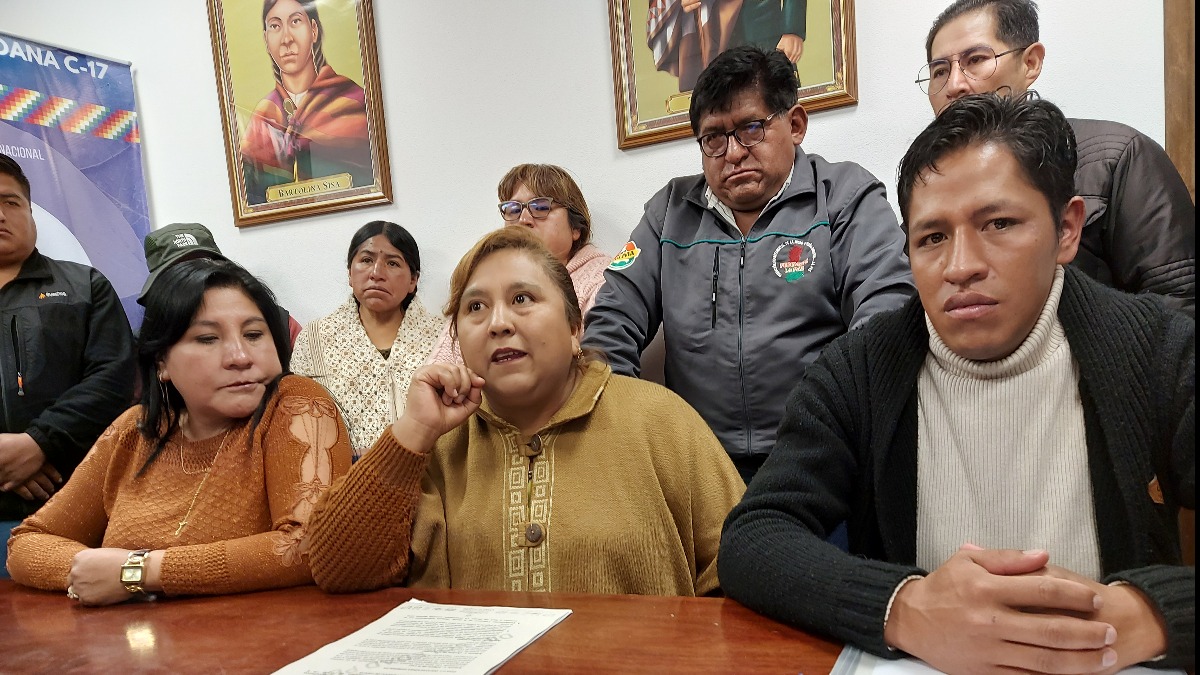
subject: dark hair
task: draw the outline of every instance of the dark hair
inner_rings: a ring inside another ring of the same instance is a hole
[[[770,114],[792,108],[797,102],[798,79],[794,64],[779,50],[766,51],[754,45],[745,45],[727,50],[716,57],[702,72],[692,93],[689,115],[693,134],[698,135],[701,118],[708,113],[728,111],[734,98],[748,89],[757,89]]]
[[[1009,47],[1027,46],[1039,41],[1038,7],[1033,0],[957,0],[939,14],[927,35],[926,44],[926,61],[932,60],[932,44],[937,34],[946,24],[963,15],[983,10],[990,11],[995,21],[996,38]]]
[[[420,255],[418,246],[413,236],[403,227],[395,223],[384,221],[371,221],[359,229],[352,237],[347,254],[347,268],[349,269],[358,250],[365,242],[374,237],[382,234],[400,253],[415,279],[419,278],[420,272]],[[401,308],[407,310],[417,292],[418,288],[414,285],[414,290],[401,301]]]
[[[536,196],[549,197],[567,208],[569,225],[575,231],[579,232],[579,237],[573,242],[569,253],[572,257],[591,240],[591,223],[590,212],[580,189],[574,180],[566,170],[558,166],[547,164],[521,164],[510,169],[501,180],[497,189],[499,200],[511,200],[519,186],[523,185]]]
[[[0,174],[11,176],[24,190],[26,200],[31,202],[31,190],[30,183],[19,164],[12,158],[6,154],[0,153]]]
[[[316,0],[297,0],[310,20],[314,21],[318,28],[317,37],[312,47],[315,70],[320,71],[326,64],[326,60],[323,54],[323,41],[325,32],[319,16]],[[269,11],[277,4],[279,0],[264,0],[262,14],[263,29],[266,30],[266,21]],[[277,83],[282,83],[281,72],[272,54],[271,59],[274,77]]]
[[[898,169],[897,188],[903,229],[908,232],[908,215],[915,184],[929,171],[937,172],[937,163],[951,153],[974,145],[993,144],[1006,148],[1017,161],[1029,183],[1046,197],[1057,229],[1061,230],[1061,218],[1066,205],[1075,195],[1074,176],[1077,162],[1076,141],[1072,128],[1060,109],[1052,103],[1029,96],[1014,97],[992,93],[968,95],[952,102],[915,139],[901,161]]]
[[[276,303],[274,295],[266,285],[236,263],[221,259],[199,258],[177,263],[168,267],[151,287],[145,297],[146,312],[137,338],[137,354],[141,377],[141,402],[143,410],[138,426],[142,436],[153,444],[153,450],[139,471],[139,476],[157,458],[172,433],[178,428],[181,414],[187,407],[173,383],[159,381],[159,366],[170,348],[180,341],[189,328],[203,301],[205,293],[212,289],[235,288],[245,292],[258,308],[267,324],[283,370],[281,376],[269,384],[260,404],[252,417],[252,432],[261,419],[265,406],[276,390],[280,378],[289,371],[290,359],[289,332],[285,317]]]

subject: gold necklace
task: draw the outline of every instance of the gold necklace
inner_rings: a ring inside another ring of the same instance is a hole
[[[185,475],[195,475],[208,472],[215,461],[216,457],[220,452],[227,438],[233,427],[231,426],[226,431],[217,452],[207,467],[199,471],[188,471],[186,467],[183,444],[181,440],[177,439],[176,443],[179,450],[181,469]],[[184,436],[182,430],[180,430],[180,437]]]
[[[179,537],[188,524],[190,516],[200,493],[228,438],[233,429],[232,425],[225,433],[218,448],[218,449],[209,465],[203,472],[204,475],[196,489],[188,509],[184,517],[179,523],[174,536]],[[179,447],[181,464],[181,469],[187,475],[194,475],[196,474],[187,472],[183,465],[183,446],[181,441],[176,441]],[[180,435],[183,433],[181,428]]]

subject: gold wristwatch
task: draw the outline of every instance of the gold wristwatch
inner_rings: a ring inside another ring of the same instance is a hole
[[[145,581],[145,561],[150,551],[146,549],[129,552],[127,559],[120,569],[120,581],[131,594],[144,593],[143,585]]]

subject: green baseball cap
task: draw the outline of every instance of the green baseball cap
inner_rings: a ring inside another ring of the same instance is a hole
[[[174,263],[186,258],[204,257],[225,260],[210,231],[203,225],[196,223],[173,223],[148,234],[144,240],[144,249],[149,275],[137,300],[142,305],[150,288],[161,273]]]

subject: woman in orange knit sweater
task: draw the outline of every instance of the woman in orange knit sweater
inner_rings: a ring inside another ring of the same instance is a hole
[[[586,358],[580,349],[581,313],[569,273],[528,228],[507,227],[487,235],[461,261],[451,277],[451,320],[466,364],[433,363],[417,371],[410,385],[405,412],[318,505],[310,526],[313,576],[328,591],[366,590],[392,584],[480,589],[702,596],[718,591],[716,558],[723,519],[745,490],[741,479],[716,438],[696,412],[674,394],[658,385],[614,374],[604,363]]]
[[[238,265],[224,260],[197,259],[171,266],[150,289],[137,348],[142,381],[142,404],[125,412],[107,429],[61,491],[15,530],[9,542],[8,566],[14,581],[42,589],[63,591],[85,605],[105,605],[150,595],[224,594],[312,583],[303,537],[308,517],[319,496],[350,466],[349,437],[330,396],[316,382],[287,373],[289,335],[269,289]]]

